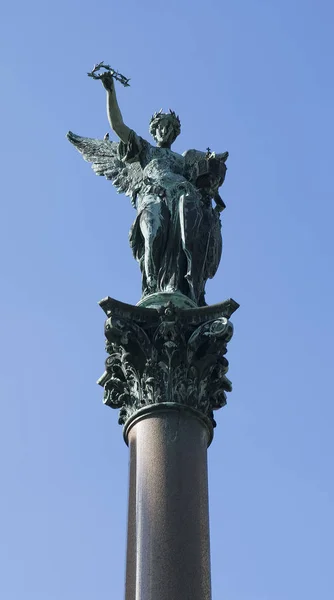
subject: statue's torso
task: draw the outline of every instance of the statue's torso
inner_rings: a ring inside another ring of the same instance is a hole
[[[181,193],[196,192],[192,185],[188,182],[184,175],[185,163],[183,156],[167,148],[156,147],[148,145],[145,155],[142,162],[144,186],[141,191],[139,201],[137,201],[137,209],[141,210],[148,202],[153,202],[155,196],[158,202],[160,197],[164,197],[170,209],[173,209],[174,201],[179,199]]]
[[[162,180],[184,180],[184,158],[179,154],[167,148],[162,148],[150,146],[147,150],[146,158],[143,171],[144,178],[150,178],[156,182],[162,184]]]

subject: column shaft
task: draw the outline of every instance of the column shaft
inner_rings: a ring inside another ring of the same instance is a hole
[[[126,589],[126,600],[211,600],[210,571],[207,457],[208,431],[201,419],[177,409],[161,410],[134,423],[127,434],[130,451],[129,516],[128,525]]]

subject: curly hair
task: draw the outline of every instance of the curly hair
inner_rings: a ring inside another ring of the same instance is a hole
[[[169,109],[169,113],[163,113],[162,109],[158,112],[154,113],[150,121],[150,126],[149,130],[151,135],[155,138],[155,134],[160,121],[163,119],[166,119],[170,121],[173,127],[174,133],[174,140],[177,138],[181,131],[181,123],[179,118],[174,111],[170,110]]]

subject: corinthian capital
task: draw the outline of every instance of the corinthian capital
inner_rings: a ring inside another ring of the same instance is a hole
[[[211,307],[188,309],[179,309],[170,304],[158,310],[128,305],[107,297],[99,303],[108,317],[105,323],[106,348],[108,355],[106,362],[106,370],[98,382],[104,389],[104,403],[110,407],[120,409],[119,423],[126,426],[145,408],[177,406],[194,412],[203,419],[211,430],[216,425],[212,412],[226,405],[226,392],[231,392],[232,386],[226,375],[228,368],[228,362],[226,358],[227,346],[233,335],[233,326],[228,317],[239,307],[232,299]]]

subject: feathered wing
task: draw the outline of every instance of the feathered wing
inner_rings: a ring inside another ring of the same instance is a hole
[[[143,182],[142,169],[138,161],[128,165],[120,160],[118,151],[119,143],[110,141],[78,136],[70,131],[66,134],[68,139],[82,155],[85,161],[92,163],[92,168],[97,175],[106,177],[106,179],[111,180],[118,193],[123,193],[129,197],[134,207],[136,206],[136,198]]]

